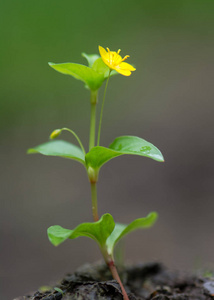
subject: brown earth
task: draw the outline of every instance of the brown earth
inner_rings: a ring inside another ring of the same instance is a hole
[[[127,267],[120,271],[121,277],[130,300],[209,300],[214,299],[214,278],[189,275],[179,272],[171,272],[158,263],[151,263],[147,264],[140,264],[135,266]],[[61,282],[53,287],[46,287],[46,291],[41,292],[41,290],[29,295],[13,299],[16,300],[90,300],[111,300],[109,299],[119,300],[123,299],[121,291],[117,282],[111,278],[111,274],[105,265],[101,264],[96,264],[94,265],[86,265],[80,268],[73,274],[66,275]]]

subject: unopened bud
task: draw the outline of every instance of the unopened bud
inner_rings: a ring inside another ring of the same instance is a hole
[[[50,136],[50,139],[54,139],[60,135],[62,130],[61,129],[57,129],[53,131]]]
[[[89,166],[88,169],[88,176],[91,183],[96,183],[98,179],[98,176],[99,170],[95,170],[95,169]]]

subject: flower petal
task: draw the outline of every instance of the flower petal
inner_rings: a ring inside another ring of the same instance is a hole
[[[119,73],[125,76],[129,76],[131,75],[131,71],[135,71],[136,69],[131,65],[127,63],[123,62],[121,63],[117,66],[115,66],[115,70]]]
[[[119,73],[125,76],[129,76],[131,75],[131,71],[135,71],[136,69],[131,65],[127,63],[122,62],[130,56],[128,55],[127,55],[123,58],[119,55],[120,51],[120,48],[117,52],[113,51],[110,51],[109,47],[108,49],[107,47],[107,52],[103,47],[99,46],[99,50],[101,57],[103,61],[111,70],[115,70]]]
[[[115,70],[122,75],[126,76],[130,76],[131,75],[131,71],[127,70],[120,69],[118,65],[116,68],[115,66]]]
[[[108,53],[103,47],[99,46],[99,51],[102,58],[106,59],[108,55]]]
[[[118,54],[119,53],[113,52],[114,53],[114,57],[113,62],[114,66],[115,66],[119,65],[122,61],[122,57]]]
[[[103,47],[99,46],[99,51],[102,59],[105,64],[111,69],[112,69],[112,66],[110,60],[111,53],[109,49],[108,53]]]
[[[120,68],[125,70],[126,69],[131,71],[135,71],[137,69],[135,68],[131,65],[125,62],[122,62],[122,64],[121,62],[119,66]]]

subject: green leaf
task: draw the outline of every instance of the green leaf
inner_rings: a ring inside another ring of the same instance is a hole
[[[111,159],[117,156],[121,155],[122,154],[107,148],[99,146],[95,146],[97,147],[93,147],[86,155],[85,158],[87,166],[89,167],[89,166],[93,168],[94,169],[98,169],[105,163]]]
[[[85,165],[85,159],[84,154],[80,147],[77,146],[65,141],[58,140],[56,141],[52,141],[45,143],[33,148],[30,149],[26,152],[29,154],[39,153],[44,155],[51,156],[57,156],[76,160],[80,162],[84,165]]]
[[[85,59],[86,57],[87,63],[88,61],[88,66],[91,68],[96,60],[99,58],[100,58],[100,56],[96,54],[87,54],[83,52],[82,55]]]
[[[156,212],[153,212],[148,215],[148,216],[144,218],[140,218],[135,220],[128,225],[127,225],[116,223],[115,227],[113,231],[109,237],[106,242],[108,254],[113,255],[113,251],[116,244],[120,239],[129,233],[138,229],[142,229],[150,227],[154,224],[157,219],[158,216]]]
[[[83,81],[86,85],[88,87],[92,90],[95,91],[101,86],[105,78],[104,78],[103,74],[101,74],[97,72],[91,68],[80,64],[70,63],[63,63],[59,64],[51,63],[50,61],[49,66],[51,67],[57,71],[63,74],[70,75],[79,80]]]
[[[148,157],[152,159],[161,162],[165,161],[162,155],[162,154],[158,148],[157,148],[152,144],[141,138],[133,136],[123,136],[116,138],[113,143],[108,148],[116,151],[122,154],[127,154],[138,155]]]
[[[57,287],[54,287],[54,290],[62,294],[63,295],[64,294],[63,290]]]
[[[99,221],[92,223],[83,223],[79,225],[73,230],[66,229],[61,227],[61,226],[56,225],[49,228],[48,229],[48,236],[51,243],[55,246],[57,246],[63,242],[68,239],[74,239],[79,237],[82,236],[88,237],[94,240],[102,247],[106,244],[106,240],[110,235],[114,229],[115,225],[113,218],[110,214],[104,214]]]
[[[148,142],[138,137],[130,136],[123,136],[115,139],[113,143],[108,148],[97,146],[93,148],[87,153],[85,158],[87,166],[96,169],[98,169],[104,164],[113,158],[122,155],[127,154],[143,156],[151,158],[157,161],[163,162],[164,159],[161,153],[155,146]]]
[[[83,236],[88,237],[96,241],[101,249],[106,249],[109,255],[112,256],[116,243],[123,237],[129,233],[138,229],[142,229],[150,227],[153,225],[157,218],[157,213],[153,212],[146,217],[135,220],[128,225],[121,224],[117,223],[115,224],[113,217],[109,214],[104,214],[99,221],[91,223],[83,223],[78,226],[74,230],[66,229],[58,225],[53,226],[49,227],[47,231],[49,240],[54,246],[58,246],[63,242],[68,239],[74,239]]]

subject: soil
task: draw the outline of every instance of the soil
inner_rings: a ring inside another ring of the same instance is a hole
[[[184,274],[176,272],[171,272],[158,263],[151,263],[147,264],[142,264],[130,267],[127,267],[120,272],[121,278],[130,300],[209,300],[214,299],[214,278],[210,277],[203,277]],[[105,265],[101,264],[96,264],[94,265],[86,265],[80,268],[73,274],[69,274],[58,284],[51,288],[46,287],[46,291],[41,292],[41,290],[26,296],[14,299],[15,300],[86,300],[123,300],[122,294],[119,286],[117,282],[113,280],[109,271]]]

